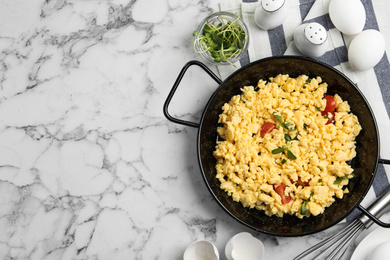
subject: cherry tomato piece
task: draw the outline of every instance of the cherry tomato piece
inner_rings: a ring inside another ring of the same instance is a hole
[[[296,180],[296,184],[298,184],[300,186],[309,186],[309,181],[305,182],[302,181],[300,177],[299,177],[297,181]]]
[[[326,106],[324,110],[324,111],[328,112],[332,112],[334,111],[336,107],[336,103],[334,98],[330,95],[326,95],[323,99],[327,100],[326,101]]]
[[[322,116],[326,117],[324,116],[327,116],[328,118],[328,120],[325,125],[327,125],[333,122],[335,117],[335,112],[331,111],[327,112],[328,111],[322,111],[321,115],[322,113]],[[329,112],[332,115],[330,116],[329,116]]]
[[[281,200],[282,204],[286,204],[290,202],[291,200],[291,196],[289,196],[291,195],[285,196],[284,192],[285,192],[286,185],[282,184],[280,185],[275,187],[275,191],[281,198]]]
[[[274,123],[269,122],[265,122],[262,126],[260,130],[260,135],[263,139],[265,135],[266,134],[272,131],[276,126]]]

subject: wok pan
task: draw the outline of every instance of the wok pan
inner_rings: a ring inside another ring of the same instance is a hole
[[[377,124],[372,110],[364,96],[351,80],[334,68],[324,63],[307,58],[295,56],[280,56],[262,59],[251,63],[239,69],[222,82],[209,68],[199,61],[190,61],[184,66],[166,100],[164,106],[164,114],[168,120],[180,124],[198,128],[197,147],[199,164],[205,182],[212,195],[218,203],[228,214],[241,223],[257,231],[268,234],[280,236],[302,236],[318,232],[330,227],[341,221],[356,208],[360,210],[375,222],[382,226],[389,226],[376,218],[360,205],[371,186],[377,170],[378,163],[390,164],[390,160],[379,159],[379,138]],[[233,95],[241,94],[240,88],[244,86],[256,86],[259,79],[267,80],[279,74],[288,74],[291,78],[304,74],[311,78],[319,76],[328,84],[328,94],[333,95],[337,93],[344,100],[348,101],[352,112],[358,117],[362,129],[356,140],[356,157],[350,162],[356,177],[352,178],[348,185],[349,193],[344,195],[343,199],[338,199],[320,215],[301,219],[285,214],[282,218],[274,216],[266,216],[263,211],[243,207],[240,202],[234,202],[228,194],[220,188],[220,183],[216,178],[216,161],[213,154],[218,136],[217,131],[219,115],[222,111],[223,104],[229,101]],[[194,65],[199,66],[220,85],[209,100],[204,110],[199,124],[179,119],[170,115],[168,111],[169,104],[187,69]]]

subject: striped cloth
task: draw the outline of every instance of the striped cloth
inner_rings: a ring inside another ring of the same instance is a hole
[[[360,89],[369,101],[378,122],[381,144],[380,157],[390,159],[390,136],[387,132],[390,128],[390,67],[388,58],[385,54],[382,59],[373,69],[363,72],[352,71],[348,63],[347,47],[354,37],[344,35],[335,28],[330,19],[328,12],[329,0],[287,0],[286,3],[290,5],[289,13],[283,25],[271,30],[266,31],[258,28],[254,21],[254,13],[259,1],[243,0],[225,0],[220,3],[220,10],[239,13],[248,27],[250,36],[250,43],[247,51],[241,60],[235,64],[236,68],[232,66],[218,66],[218,70],[223,80],[238,68],[251,62],[262,58],[286,54],[291,55],[300,55],[293,43],[293,33],[298,26],[303,23],[318,22],[327,29],[330,42],[328,51],[321,57],[317,59],[334,67],[348,76]],[[364,29],[373,29],[381,31],[385,35],[386,45],[390,44],[390,19],[388,15],[390,8],[386,0],[376,0],[374,4],[372,0],[362,0],[366,13],[366,23]],[[362,203],[363,206],[367,206],[386,189],[389,188],[390,167],[386,165],[379,165],[376,177],[372,187]],[[347,220],[354,218],[361,212],[356,211],[347,218]]]

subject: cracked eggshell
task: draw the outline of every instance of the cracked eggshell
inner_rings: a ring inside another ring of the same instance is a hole
[[[349,63],[352,68],[357,71],[364,71],[374,67],[382,58],[384,54],[385,50],[385,40],[383,36],[379,31],[375,30],[365,30],[355,37],[351,42],[348,49],[348,55]]]
[[[264,253],[264,246],[262,242],[254,237],[248,232],[242,232],[232,237],[227,243],[225,249],[225,254],[228,260],[257,260],[261,259]]]
[[[343,33],[347,35],[355,35],[363,31],[366,19],[366,14],[364,6],[360,0],[331,0],[329,7],[329,15],[332,22],[337,29]]]
[[[219,253],[216,247],[211,243],[207,241],[198,241],[188,246],[184,253],[183,260],[219,260]]]

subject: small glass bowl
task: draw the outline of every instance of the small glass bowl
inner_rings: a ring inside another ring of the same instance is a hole
[[[199,41],[199,34],[202,34],[204,28],[207,23],[216,25],[220,23],[221,21],[225,24],[228,20],[233,21],[239,16],[232,13],[226,12],[217,12],[210,15],[203,20],[199,25],[194,35],[195,39],[194,44],[194,50],[202,57],[208,62],[215,65],[230,65],[238,61],[244,54],[248,47],[249,43],[249,32],[247,27],[240,17],[237,20],[237,25],[242,28],[245,33],[245,40],[241,49],[242,51],[233,57],[231,57],[226,61],[223,60],[219,62],[215,61],[211,55]],[[222,17],[227,19],[219,19]]]

